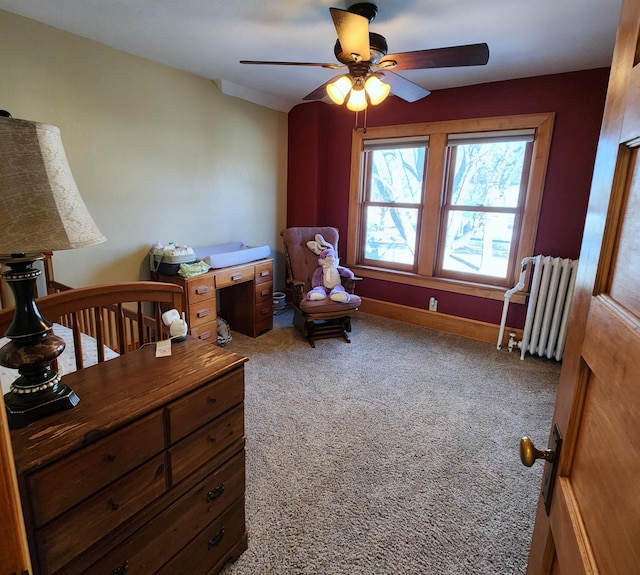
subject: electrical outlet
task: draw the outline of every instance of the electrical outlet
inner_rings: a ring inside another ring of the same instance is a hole
[[[437,312],[438,301],[435,297],[431,297],[429,301],[429,311]]]

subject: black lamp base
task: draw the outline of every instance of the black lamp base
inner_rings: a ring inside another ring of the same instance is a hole
[[[11,391],[4,395],[8,424],[10,429],[16,429],[24,427],[41,418],[59,411],[73,408],[79,403],[80,399],[72,389],[68,387],[63,383],[59,382],[56,387],[46,392],[38,392],[36,401],[24,394],[19,394]]]
[[[36,261],[44,257],[40,254],[14,254],[10,257],[0,257],[0,263],[8,265],[9,271],[2,272],[2,279],[8,283],[12,290],[15,302],[15,315],[5,334],[11,340],[0,348],[0,365],[17,370],[20,375],[11,385],[10,391],[4,396],[9,427],[12,429],[24,427],[37,420],[50,414],[75,407],[80,401],[78,396],[62,382],[52,365],[65,348],[65,341],[52,333],[52,324],[41,315],[34,298],[35,283],[41,272],[31,265]]]

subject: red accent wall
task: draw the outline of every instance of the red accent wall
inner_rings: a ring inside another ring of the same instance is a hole
[[[545,112],[555,112],[555,122],[534,254],[578,258],[608,81],[609,68],[512,80],[437,91],[417,102],[409,103],[393,96],[379,106],[368,108],[367,126],[375,126]],[[288,117],[289,140],[288,165],[287,226],[333,225],[339,228],[342,239],[347,235],[351,137],[356,115],[345,108],[318,101],[294,106]],[[503,302],[366,278],[358,287],[358,295],[425,309],[431,296],[437,297],[439,312],[498,324]],[[511,305],[508,324],[514,328],[524,325],[524,306]],[[363,113],[358,116],[358,124],[362,127]]]

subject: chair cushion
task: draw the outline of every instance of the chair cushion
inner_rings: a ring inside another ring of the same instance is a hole
[[[351,294],[349,303],[335,302],[329,299],[313,301],[303,299],[300,303],[300,308],[303,312],[308,313],[335,312],[356,310],[361,304],[361,299],[358,295]]]
[[[283,231],[282,235],[289,254],[292,275],[293,279],[301,281],[305,283],[305,292],[309,289],[312,276],[318,266],[318,256],[307,247],[307,241],[315,240],[315,234],[321,234],[338,252],[338,229],[331,227],[292,227]]]

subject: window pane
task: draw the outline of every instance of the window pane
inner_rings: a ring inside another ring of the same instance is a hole
[[[468,144],[455,146],[455,162],[451,204],[462,206],[517,207],[527,142],[519,142],[487,142]]]
[[[369,199],[374,202],[397,203],[410,203],[419,204],[422,200],[422,185],[426,147],[392,149],[384,150],[374,150],[369,152],[372,166],[372,172],[369,193]]]
[[[496,277],[506,277],[513,234],[514,214],[500,214],[475,211],[450,211],[448,216],[443,265],[444,270]]]
[[[380,207],[368,206],[366,210],[366,231],[364,257],[366,259],[413,265],[415,252],[418,209],[406,208]]]

